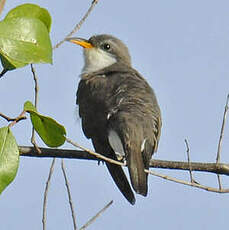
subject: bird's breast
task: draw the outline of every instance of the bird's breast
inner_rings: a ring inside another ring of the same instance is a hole
[[[87,117],[91,118],[92,116],[96,119],[106,119],[108,109],[109,105],[109,100],[110,94],[112,90],[112,86],[110,85],[106,75],[102,74],[104,76],[98,75],[93,76],[88,79],[83,79],[80,83],[78,88],[77,97],[77,102],[79,106],[80,114],[81,117]]]

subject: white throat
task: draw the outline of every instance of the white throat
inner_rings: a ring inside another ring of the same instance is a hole
[[[82,70],[82,73],[89,73],[100,70],[113,64],[117,61],[112,55],[100,49],[96,48],[84,48],[84,58],[85,64]]]

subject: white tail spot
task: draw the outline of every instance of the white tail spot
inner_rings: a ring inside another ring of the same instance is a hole
[[[120,155],[125,155],[124,149],[120,138],[117,133],[116,131],[115,133],[115,131],[111,129],[109,132],[108,137],[109,142],[111,146],[115,153],[122,154]]]

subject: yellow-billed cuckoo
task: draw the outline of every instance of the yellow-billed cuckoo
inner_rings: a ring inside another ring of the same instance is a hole
[[[66,39],[69,41],[84,47],[84,65],[81,76],[81,80],[78,87],[77,94],[77,103],[79,106],[79,114],[82,120],[82,128],[86,137],[92,140],[96,152],[113,159],[117,159],[115,153],[119,153],[125,156],[130,176],[131,184],[136,193],[146,196],[148,188],[147,181],[147,175],[143,170],[149,168],[149,162],[152,155],[157,149],[161,128],[161,118],[160,111],[155,94],[144,78],[131,66],[131,60],[128,49],[122,41],[110,35],[103,34],[93,36],[88,40],[80,38],[72,38]],[[135,197],[121,166],[106,162],[106,165],[114,181],[124,196],[131,204],[135,204]]]

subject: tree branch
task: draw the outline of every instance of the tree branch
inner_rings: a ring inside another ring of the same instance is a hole
[[[57,48],[65,42],[66,38],[68,38],[78,31],[87,18],[94,8],[96,4],[97,4],[99,0],[93,0],[89,8],[83,17],[80,21],[80,22],[76,24],[76,25],[70,33],[62,40],[56,44],[53,48],[53,50]]]
[[[43,209],[42,220],[43,230],[46,230],[46,225],[47,209],[47,201],[48,193],[51,181],[51,179],[54,169],[55,161],[55,157],[52,161],[51,166],[49,172],[48,178],[46,184],[44,195],[43,205]]]
[[[159,160],[151,159],[150,163],[150,167],[153,168],[172,169],[181,170],[185,170],[189,171],[191,166],[192,171],[197,171],[206,172],[225,175],[229,175],[229,164],[221,163],[211,163],[189,162],[173,161]],[[85,151],[76,150],[62,149],[40,148],[42,154],[38,154],[35,148],[31,146],[19,146],[20,154],[21,156],[30,157],[51,158],[49,157],[64,158],[76,159],[87,160],[102,160],[98,158]]]
[[[113,202],[113,200],[112,200],[103,208],[93,217],[84,225],[80,228],[80,230],[84,230],[96,220],[109,206],[110,208],[110,206]]]
[[[14,118],[9,117],[0,112],[0,117],[1,117],[8,121],[9,122],[16,122],[16,123],[27,118],[26,117],[24,114],[25,113],[21,113],[18,117]]]
[[[34,64],[29,65],[31,66],[31,71],[33,76],[34,84],[34,89],[35,95],[34,104],[36,109],[37,109],[38,101],[38,96],[39,90],[38,79],[36,74],[35,69],[33,65]],[[33,144],[36,149],[39,154],[40,152],[40,151],[35,139],[35,130],[33,126],[32,128],[31,143]]]
[[[13,126],[18,122],[22,120],[26,119],[25,112],[26,111],[22,111],[22,113],[14,120],[9,124],[9,127],[12,127]]]
[[[167,180],[177,183],[194,187],[205,190],[210,192],[223,193],[229,193],[229,189],[228,188],[226,189],[221,189],[223,188],[220,189],[207,186],[199,184],[193,181],[194,182],[190,182],[178,179],[170,176],[159,174],[155,172],[150,171],[145,169],[145,173],[146,171],[147,173],[161,178]]]
[[[2,12],[5,5],[6,0],[0,0],[0,16]]]
[[[66,171],[65,168],[64,161],[62,158],[61,162],[61,166],[65,182],[65,185],[67,189],[68,199],[71,211],[72,217],[73,222],[74,230],[77,230],[76,217],[74,209],[74,207],[71,194],[70,187],[67,177]]]
[[[223,141],[224,130],[227,116],[229,101],[229,93],[227,96],[226,105],[225,103],[225,108],[224,112],[222,125],[220,135],[218,144],[217,153],[216,162],[217,164],[220,163],[221,153],[222,139]],[[220,191],[222,188],[221,179],[219,174],[217,174],[218,183]]]

